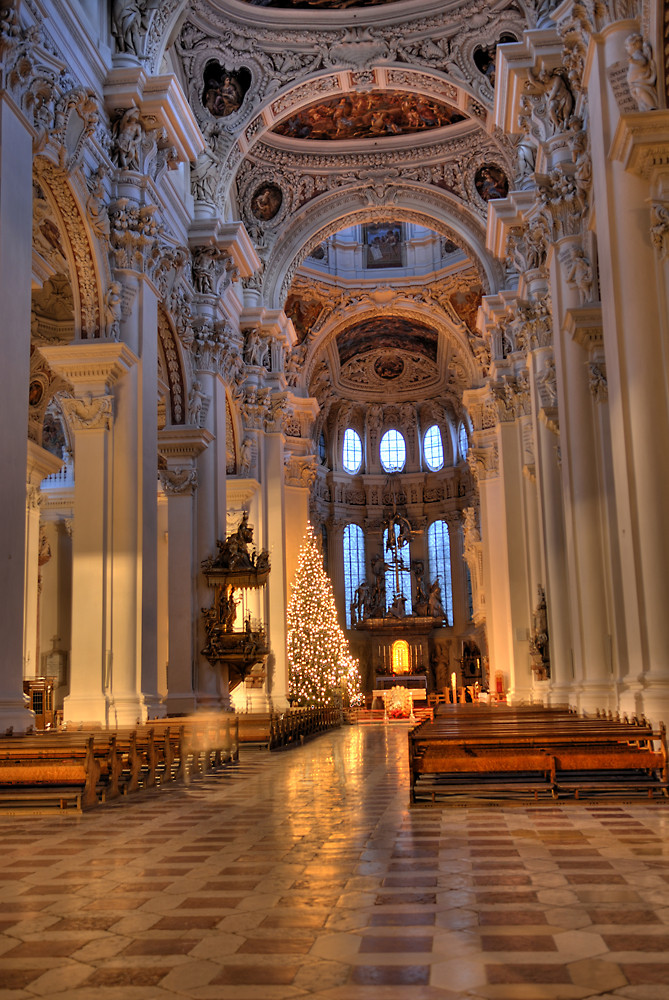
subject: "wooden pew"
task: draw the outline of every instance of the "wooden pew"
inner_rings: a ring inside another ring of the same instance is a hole
[[[101,771],[106,762],[102,753],[95,750],[93,737],[87,736],[66,740],[51,736],[28,736],[0,738],[0,806],[9,807],[75,808],[79,811],[97,805],[100,799]]]
[[[583,718],[563,709],[521,708],[499,709],[452,706],[450,710],[439,714],[432,723],[423,723],[409,734],[409,755],[412,803],[457,795],[528,795],[556,798],[564,794],[574,795],[619,792],[668,795],[666,732],[663,724],[655,730],[646,722],[633,723],[605,718]]]

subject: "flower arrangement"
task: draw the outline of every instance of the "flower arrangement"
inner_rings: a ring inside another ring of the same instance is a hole
[[[409,718],[413,712],[413,703],[410,691],[405,687],[397,685],[387,691],[383,695],[386,714],[391,719]]]

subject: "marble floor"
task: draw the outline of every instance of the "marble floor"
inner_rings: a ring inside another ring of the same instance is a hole
[[[408,807],[406,724],[342,728],[283,754],[246,749],[238,767],[189,787],[139,795],[79,816],[0,816],[0,998],[53,997],[81,1000],[175,1000],[280,1000],[297,996],[322,1000],[551,1000],[555,998],[669,1000],[669,804],[637,802],[491,807]]]

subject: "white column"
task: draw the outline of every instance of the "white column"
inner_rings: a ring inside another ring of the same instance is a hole
[[[616,162],[608,163],[602,178],[595,176],[596,192],[617,208],[614,216],[604,220],[602,240],[606,248],[606,262],[602,270],[602,305],[612,437],[615,442],[614,474],[620,531],[622,576],[625,588],[626,632],[629,669],[621,699],[624,709],[645,713],[655,721],[669,719],[669,616],[666,609],[666,595],[669,591],[669,535],[667,531],[666,502],[669,490],[669,386],[669,322],[667,311],[666,217],[657,212],[669,198],[669,170],[665,161],[669,138],[669,114],[663,110],[621,116],[613,142],[612,154]],[[606,50],[597,54],[609,64],[624,37],[613,32],[606,36]],[[607,94],[607,103],[614,123],[613,99]]]
[[[229,702],[228,668],[220,665],[215,670],[201,653],[206,644],[206,637],[199,609],[211,606],[213,594],[200,570],[201,561],[216,554],[216,541],[226,539],[226,397],[225,386],[220,376],[211,369],[197,371],[197,378],[209,402],[204,429],[215,443],[200,455],[198,463],[198,488],[195,496],[196,508],[196,615],[190,635],[195,649],[195,688],[198,708],[226,708]]]
[[[568,310],[580,307],[579,289],[568,281],[568,266],[564,261],[581,246],[581,236],[565,236],[556,243],[550,258],[551,285],[554,326],[554,341],[559,409],[565,532],[575,671],[576,679],[580,684],[579,705],[589,711],[615,707],[616,697],[611,685],[610,642],[604,576],[602,489],[599,481],[593,399],[589,387],[587,356],[582,346],[573,340],[568,329]]]
[[[168,563],[168,512],[167,497],[164,491],[159,491],[157,503],[157,564],[158,586],[157,606],[158,612],[157,643],[157,685],[161,703],[167,705],[168,685],[168,674],[167,665],[169,652],[169,604]]]
[[[270,646],[268,661],[268,694],[275,709],[281,710],[287,706],[288,682],[288,664],[286,650],[286,613],[287,601],[285,540],[286,536],[285,490],[284,483],[284,437],[282,431],[264,434],[264,457],[263,482],[266,501],[265,505],[263,530],[266,546],[271,552],[271,569],[267,585],[267,627]]]
[[[115,408],[113,459],[114,466],[112,542],[113,550],[112,605],[112,645],[110,722],[115,725],[128,725],[161,713],[157,689],[157,373],[157,298],[155,289],[144,276],[133,272],[119,272],[132,303],[131,311],[121,324],[122,338],[140,360],[114,388]]]
[[[190,714],[198,707],[194,682],[194,628],[200,616],[200,609],[197,603],[197,589],[200,567],[197,557],[195,539],[195,496],[198,480],[196,462],[198,456],[214,438],[212,434],[198,427],[186,426],[173,426],[159,432],[159,449],[166,461],[167,469],[160,473],[167,501],[168,556],[167,560],[168,608],[168,661],[167,672],[168,690],[166,704],[167,715]]]
[[[551,677],[546,699],[550,704],[570,704],[573,700],[573,660],[565,552],[564,513],[562,503],[561,471],[558,459],[559,441],[557,430],[557,411],[552,400],[540,397],[540,391],[546,393],[546,377],[553,367],[553,350],[549,347],[540,347],[531,352],[530,377],[532,392],[536,447],[537,480],[539,491],[545,577],[544,585],[547,603],[551,668]]]
[[[40,483],[47,476],[58,471],[63,464],[61,460],[29,439],[28,446],[27,483],[26,494],[26,541],[24,583],[25,588],[24,609],[24,678],[40,676],[38,629],[39,599],[40,515]]]
[[[0,300],[2,304],[2,320],[0,326],[0,453],[4,472],[0,486],[0,570],[3,582],[3,598],[0,602],[0,734],[10,728],[19,733],[33,725],[33,715],[24,706],[22,682],[23,678],[24,582],[26,481],[30,337],[32,227],[32,137],[7,92],[0,94],[0,216]]]
[[[43,353],[52,370],[67,379],[74,386],[75,398],[63,398],[62,405],[74,440],[74,521],[72,543],[72,630],[69,695],[64,699],[64,722],[108,725],[111,678],[110,670],[112,645],[111,627],[112,535],[112,511],[113,479],[117,472],[112,463],[114,408],[112,387],[118,379],[128,378],[137,361],[131,350],[123,344],[105,341],[83,341],[70,344],[44,347]]]
[[[346,598],[344,568],[343,538],[345,525],[335,517],[329,517],[326,523],[328,542],[328,574],[332,583],[334,597],[336,605],[339,610],[339,623],[342,628],[346,629]],[[299,535],[295,538],[292,544],[297,544],[298,551],[305,533],[304,527]],[[292,582],[294,575],[294,569],[288,575],[288,586]],[[290,530],[288,530],[287,543],[290,538]]]

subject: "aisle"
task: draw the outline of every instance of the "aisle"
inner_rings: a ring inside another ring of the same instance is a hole
[[[406,725],[345,728],[286,753],[245,752],[239,769],[190,788],[132,800],[77,817],[0,817],[0,998],[61,997],[70,1000],[278,1000],[297,996],[326,1000],[423,1000],[575,998],[669,1000],[669,806],[650,804],[521,808],[408,808]]]

